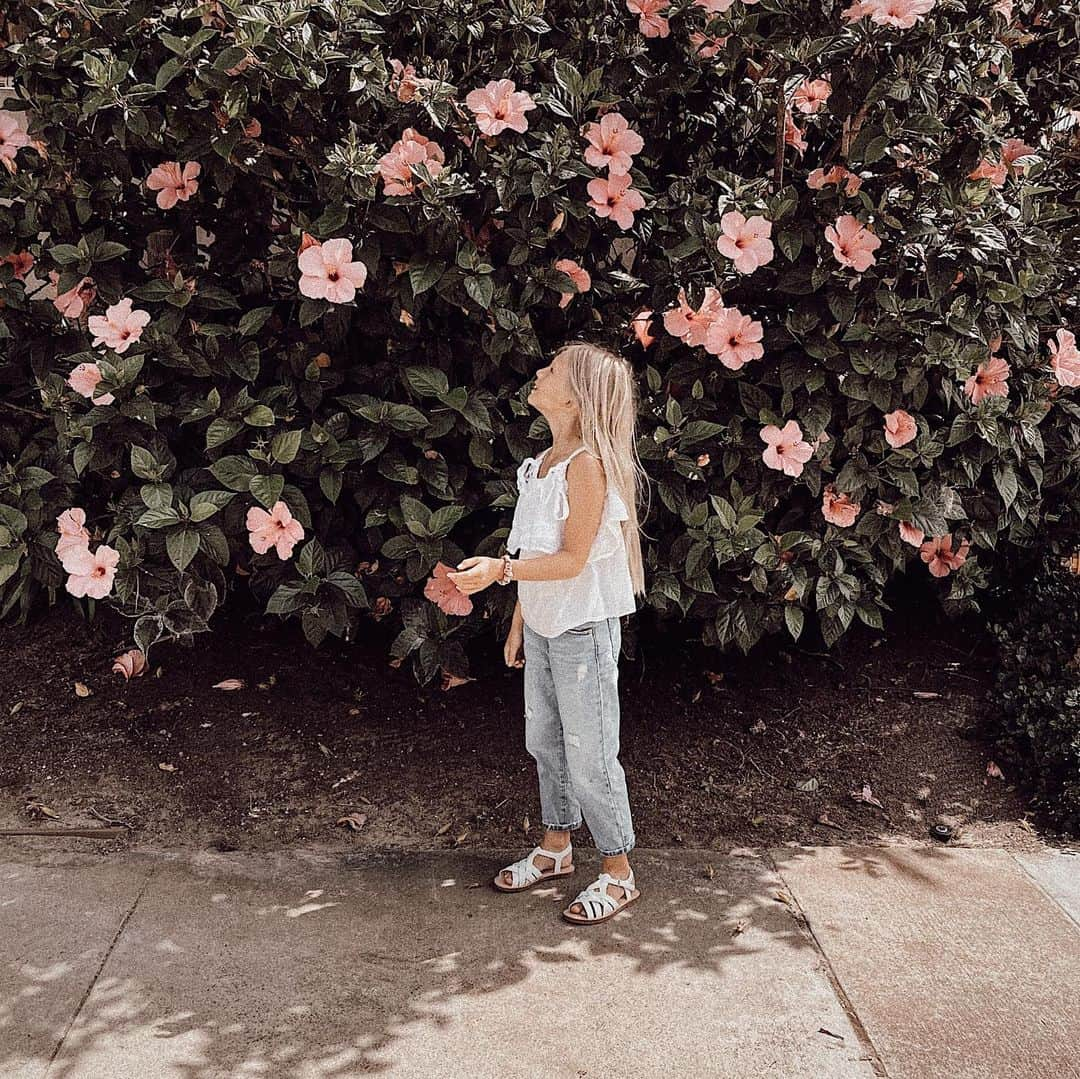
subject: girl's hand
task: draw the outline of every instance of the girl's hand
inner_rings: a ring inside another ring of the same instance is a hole
[[[523,644],[523,632],[522,625],[519,621],[514,620],[507,636],[504,647],[504,657],[507,666],[519,668],[524,665]]]
[[[451,571],[446,574],[463,594],[470,595],[489,586],[501,577],[503,570],[503,559],[485,556],[473,556],[462,561],[458,566],[458,571]]]

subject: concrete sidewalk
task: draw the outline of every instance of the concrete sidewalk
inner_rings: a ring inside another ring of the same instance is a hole
[[[705,851],[635,849],[632,859],[644,895],[629,911],[598,927],[569,926],[558,913],[594,876],[586,848],[575,877],[514,895],[496,893],[489,878],[522,851],[334,852],[12,855],[0,864],[0,1079],[323,1079],[380,1073],[406,1077],[663,1076],[939,1079],[1080,1077],[1080,922],[1080,857],[1057,851],[1021,859],[994,849],[925,847],[792,847],[728,857]]]

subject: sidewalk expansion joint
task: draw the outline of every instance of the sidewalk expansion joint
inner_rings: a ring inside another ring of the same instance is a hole
[[[144,893],[157,870],[158,866],[152,865],[129,908],[123,917],[98,967],[88,985],[63,1033],[55,1045],[42,1079],[47,1079],[54,1063],[74,1025],[82,1011],[113,951]]]
[[[1011,851],[1007,851],[1010,857],[1019,868],[1026,879],[1037,887],[1040,892],[1049,899],[1052,904],[1078,929],[1080,929],[1080,923],[1066,906],[1055,895],[1051,893],[1039,879],[1032,874],[1026,865]]]
[[[797,921],[806,932],[820,960],[830,986],[848,1018],[876,1076],[880,1079],[890,1079],[884,1063],[869,1034],[857,1013],[853,1003],[841,983],[825,950],[815,932],[793,889],[789,885],[768,849],[764,849],[762,853],[784,886],[798,915]]]

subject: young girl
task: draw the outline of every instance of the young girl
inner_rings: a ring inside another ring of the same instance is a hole
[[[503,558],[478,556],[465,559],[449,576],[464,594],[517,579],[519,596],[504,650],[507,666],[523,667],[527,750],[537,763],[544,840],[525,857],[502,870],[492,883],[501,891],[522,891],[545,879],[570,875],[574,870],[569,832],[586,820],[602,857],[601,874],[561,913],[574,924],[593,924],[605,921],[640,897],[627,856],[635,844],[625,773],[619,761],[618,661],[621,647],[620,616],[636,611],[636,596],[646,592],[636,507],[647,478],[636,457],[635,428],[638,408],[635,379],[629,363],[615,353],[577,341],[561,348],[548,366],[539,369],[528,401],[545,416],[552,434],[552,447],[523,461],[516,472],[519,497]]]

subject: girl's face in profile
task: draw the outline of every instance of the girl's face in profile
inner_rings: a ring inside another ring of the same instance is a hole
[[[573,396],[566,373],[565,356],[557,352],[550,364],[538,369],[533,388],[527,398],[528,403],[537,409],[548,418],[561,413],[568,415],[576,414],[577,409],[573,401]]]

